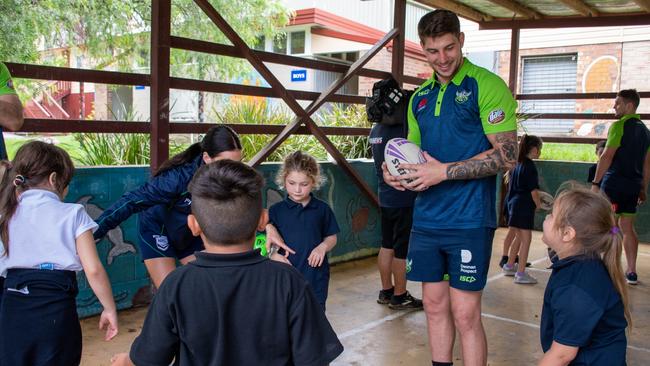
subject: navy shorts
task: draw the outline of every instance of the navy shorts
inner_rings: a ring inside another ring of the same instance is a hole
[[[639,192],[640,191],[632,189],[629,191],[619,191],[608,189],[607,185],[603,186],[603,190],[609,199],[612,204],[612,208],[616,214],[621,215],[635,215],[637,211]]]
[[[170,239],[167,232],[162,224],[163,229],[155,229],[149,226],[145,226],[140,219],[138,223],[139,241],[139,249],[142,260],[157,258],[171,258],[182,259],[194,254],[196,251],[200,251],[204,249],[202,241],[200,237],[195,237],[190,234],[180,242]]]
[[[411,234],[407,259],[407,279],[411,281],[428,282],[440,282],[444,280],[444,275],[448,272],[450,286],[457,289],[469,291],[480,291],[485,287],[489,266],[495,229],[491,228],[459,229],[423,229],[414,227]]]
[[[381,207],[382,248],[390,249],[394,249],[394,257],[400,259],[406,259],[410,234],[412,226],[413,211],[413,207],[403,207],[399,208]]]

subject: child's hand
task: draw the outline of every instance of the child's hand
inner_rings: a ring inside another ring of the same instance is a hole
[[[315,248],[313,249],[308,258],[308,264],[313,267],[320,267],[322,264],[325,258],[326,254],[326,249],[325,244],[322,243]]]
[[[274,252],[269,258],[272,260],[287,264],[292,265],[290,261],[289,261],[287,257],[277,252]]]
[[[110,358],[111,366],[132,366],[133,364],[131,361],[128,353],[119,353]]]
[[[117,314],[115,310],[110,311],[104,310],[101,314],[99,322],[99,330],[106,330],[105,340],[108,341],[114,338],[118,333],[118,325]]]

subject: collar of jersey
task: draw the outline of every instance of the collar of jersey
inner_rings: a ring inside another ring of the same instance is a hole
[[[640,120],[640,114],[627,114],[623,116],[619,121],[623,122],[629,119],[633,119],[632,118]]]
[[[467,74],[470,68],[474,65],[464,56],[462,65],[451,80],[454,85],[459,86]],[[435,71],[430,79],[435,86],[436,83],[442,86],[442,85],[436,78]]]

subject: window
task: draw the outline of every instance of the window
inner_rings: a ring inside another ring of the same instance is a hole
[[[256,43],[254,44],[253,49],[263,51],[265,50],[265,40],[266,42],[265,36],[261,35],[262,36],[257,37]]]
[[[524,57],[522,61],[522,73],[521,94],[546,94],[575,93],[577,84],[577,54],[568,55]],[[575,113],[576,100],[564,99],[555,99],[553,100],[528,100],[522,101],[520,111],[526,114],[547,113]],[[532,119],[521,123],[527,132],[533,134],[567,134],[573,132],[574,120],[569,120]]]
[[[305,31],[301,31],[297,32],[293,32],[290,34],[291,50],[291,54],[301,54],[305,53]]]
[[[273,52],[281,54],[287,54],[287,38],[285,34],[277,35],[273,43]]]

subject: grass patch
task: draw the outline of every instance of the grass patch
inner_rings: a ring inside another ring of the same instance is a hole
[[[566,161],[589,162],[596,162],[597,158],[595,154],[595,145],[589,144],[578,144],[556,143],[544,143],[543,146],[540,160],[553,160]]]

